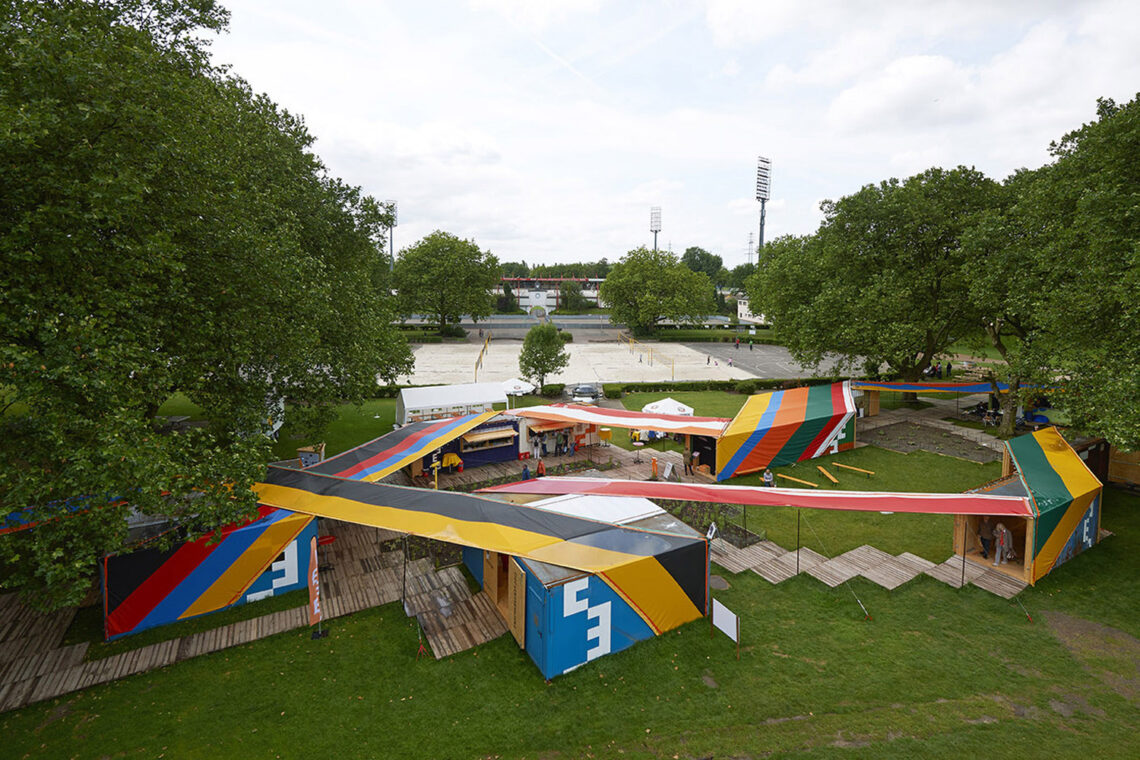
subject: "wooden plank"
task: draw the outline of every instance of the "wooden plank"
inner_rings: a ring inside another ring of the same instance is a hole
[[[821,465],[817,465],[817,469],[829,480],[834,484],[838,484],[838,480],[827,470]]]
[[[798,483],[815,488],[818,488],[818,484],[817,484],[780,473],[777,473],[777,477]]]
[[[865,474],[869,477],[873,476],[875,472],[861,468],[843,464],[837,462],[830,463],[834,466],[853,471],[860,472]]]

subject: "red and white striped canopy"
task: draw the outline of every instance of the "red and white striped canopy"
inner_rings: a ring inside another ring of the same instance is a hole
[[[658,414],[571,404],[556,404],[545,406],[528,407],[511,410],[505,413],[547,422],[568,422],[629,429],[652,430],[667,433],[678,433],[718,437],[731,420],[723,418],[701,417]]]

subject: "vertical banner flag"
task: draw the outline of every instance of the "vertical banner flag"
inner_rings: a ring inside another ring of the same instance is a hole
[[[317,555],[317,539],[315,535],[311,540],[308,578],[309,598],[309,626],[315,625],[323,619],[320,600],[319,573]]]

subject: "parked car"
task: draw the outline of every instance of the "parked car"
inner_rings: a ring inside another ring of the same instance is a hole
[[[591,405],[596,404],[601,394],[597,388],[592,385],[586,384],[580,384],[571,389],[571,398],[573,403],[580,404]]]

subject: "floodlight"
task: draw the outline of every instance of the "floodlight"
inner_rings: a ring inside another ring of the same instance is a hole
[[[771,160],[761,155],[758,160],[756,191],[756,197],[757,201],[765,201],[770,200]]]
[[[662,228],[661,223],[661,207],[651,207],[650,214],[650,231],[655,233],[660,232]]]

